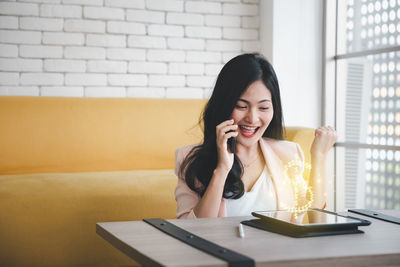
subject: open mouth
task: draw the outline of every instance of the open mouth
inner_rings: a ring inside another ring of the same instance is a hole
[[[257,132],[260,127],[252,126],[247,126],[239,125],[239,129],[241,134],[244,136],[249,138],[254,136]]]

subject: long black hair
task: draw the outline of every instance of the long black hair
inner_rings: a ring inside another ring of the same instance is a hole
[[[274,70],[271,64],[260,54],[254,53],[252,54],[242,54],[230,60],[222,69],[219,74],[212,94],[202,114],[202,121],[204,124],[204,138],[203,143],[193,148],[183,162],[180,168],[180,174],[185,177],[186,184],[194,191],[203,196],[211,179],[218,162],[218,158],[216,140],[216,126],[225,121],[231,118],[232,113],[239,98],[252,83],[259,80],[270,90],[272,97],[272,102],[274,111],[272,120],[262,137],[268,137],[283,140],[283,120],[280,96],[279,84]],[[240,198],[244,193],[244,186],[241,178],[243,174],[243,166],[239,158],[235,154],[233,165],[226,180],[222,197],[235,199]]]

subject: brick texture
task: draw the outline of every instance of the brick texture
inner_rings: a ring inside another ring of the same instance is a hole
[[[78,0],[47,1],[29,0],[20,1],[10,0],[1,0],[0,5],[0,95],[87,97],[139,97],[162,98],[208,98],[215,83],[216,78],[223,65],[234,56],[246,52],[260,52],[259,27],[260,21],[259,8],[260,0]]]

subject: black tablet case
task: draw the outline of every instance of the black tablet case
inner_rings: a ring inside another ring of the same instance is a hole
[[[268,231],[292,237],[300,238],[305,237],[311,237],[333,235],[364,233],[364,232],[358,229],[358,226],[366,226],[371,224],[371,222],[366,220],[348,216],[341,216],[361,221],[359,225],[347,225],[343,224],[333,225],[317,225],[310,227],[294,225],[287,223],[275,223],[261,219],[257,219],[242,221],[241,223],[245,225]],[[332,214],[337,215],[337,214],[332,212],[326,211],[321,211],[323,212]]]

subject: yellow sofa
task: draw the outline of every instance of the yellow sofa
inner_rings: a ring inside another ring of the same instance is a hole
[[[198,121],[200,113],[204,106],[205,100],[107,98],[0,97],[0,266],[132,266],[134,262],[100,238],[95,232],[95,223],[105,221],[139,220],[152,217],[174,218],[176,209],[173,191],[176,184],[176,178],[173,172],[174,162],[174,152],[177,147],[200,141],[202,136]],[[293,127],[287,127],[287,139],[300,143],[308,159],[310,145],[313,139],[313,129]]]

